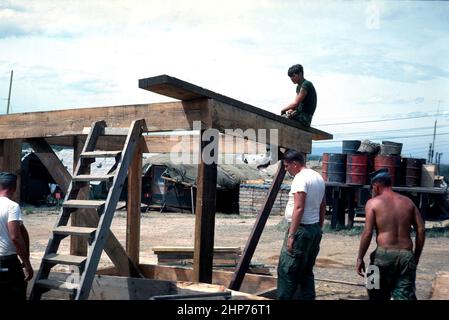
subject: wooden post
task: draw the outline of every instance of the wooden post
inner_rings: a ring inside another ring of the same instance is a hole
[[[22,139],[14,139],[12,140],[0,140],[0,171],[10,172],[17,175],[17,188],[12,200],[13,200],[19,203],[20,201],[21,179],[20,180],[21,168],[21,163]]]
[[[85,238],[74,236],[70,236],[70,254],[74,255],[83,256],[87,256],[87,250],[88,246]],[[96,214],[95,210],[91,210],[79,209],[71,215],[71,226],[81,226],[88,227],[84,222],[83,224],[84,219],[83,219],[86,214]],[[75,136],[73,143],[73,162],[72,175],[75,170],[81,153],[85,142],[81,140],[79,136]],[[79,195],[80,199],[89,199],[90,187],[88,184],[87,186],[80,188]]]
[[[128,254],[135,264],[139,265],[140,237],[141,209],[142,178],[142,147],[145,142],[142,136],[140,143],[137,145],[135,153],[128,171],[128,192],[127,215],[126,244],[126,249]]]
[[[214,236],[215,220],[216,198],[217,168],[218,150],[218,143],[217,139],[218,135],[214,138],[212,142],[208,141],[202,141],[204,136],[205,130],[201,128],[200,135],[200,148],[197,183],[197,190],[195,214],[196,214],[195,221],[194,259],[193,274],[193,281],[197,282],[212,283],[213,252],[214,248]],[[206,147],[210,148],[212,146],[212,154],[203,155],[203,151],[205,151]],[[212,163],[206,164],[205,159],[211,157],[215,159]]]
[[[254,253],[263,230],[279,191],[286,172],[283,163],[280,161],[277,172],[268,193],[263,206],[259,212],[254,226],[249,237],[242,255],[231,280],[229,288],[233,290],[239,290],[249,266]]]

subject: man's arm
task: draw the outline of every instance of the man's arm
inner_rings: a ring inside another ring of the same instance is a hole
[[[28,234],[25,228],[20,221],[9,221],[8,224],[8,229],[10,238],[16,249],[18,255],[22,261],[23,265],[25,269],[26,275],[25,281],[29,281],[33,275],[33,269],[30,263],[29,256],[29,239]],[[24,233],[26,234],[24,238]]]
[[[424,246],[425,238],[425,225],[420,213],[416,206],[414,204],[414,213],[413,226],[416,232],[415,246],[414,255],[416,264],[418,264]]]
[[[286,107],[281,110],[281,114],[283,114],[290,110],[294,111],[305,98],[307,94],[307,90],[305,88],[301,88],[299,93],[296,96],[293,102],[291,103]]]
[[[293,235],[296,233],[298,229],[304,213],[304,208],[305,204],[306,194],[305,192],[298,192],[294,193],[294,205],[291,224],[288,232],[289,236],[287,240],[287,248],[290,253],[293,253],[293,249],[294,237],[289,235]]]
[[[320,206],[320,214],[319,223],[321,228],[323,228],[325,216],[326,210],[326,204],[325,197],[324,195]]]
[[[375,225],[375,215],[373,205],[373,198],[366,203],[365,209],[365,225],[361,237],[358,254],[356,266],[356,271],[360,276],[364,276],[365,271],[365,267],[363,259],[369,247],[372,238],[374,225]]]

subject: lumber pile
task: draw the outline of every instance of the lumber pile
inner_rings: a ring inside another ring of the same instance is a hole
[[[252,214],[256,215],[265,202],[269,189],[270,185],[264,184],[241,184],[239,191],[239,213],[248,215]],[[278,194],[271,210],[271,214],[276,215],[283,215],[288,200],[289,186],[282,186]]]
[[[152,248],[153,252],[157,255],[158,260],[158,264],[165,265],[193,265],[194,247],[174,247],[160,246]],[[213,266],[225,266],[229,265],[234,266],[237,264],[241,254],[241,247],[215,247],[214,250]]]

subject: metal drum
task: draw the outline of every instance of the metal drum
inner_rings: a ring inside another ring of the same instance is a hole
[[[342,142],[342,153],[345,154],[354,154],[358,153],[358,150],[361,144],[361,141],[359,140],[346,140]]]
[[[392,185],[395,186],[399,186],[400,184],[400,179],[401,157],[399,156],[387,156],[379,155],[375,157],[374,162],[374,169],[375,171],[383,168],[387,168],[391,176],[392,180]]]
[[[422,165],[426,163],[426,159],[408,158],[403,158],[402,160],[401,167],[402,185],[409,187],[419,187],[421,184]]]
[[[380,147],[380,154],[386,156],[400,156],[402,151],[402,147],[403,145],[404,144],[390,141],[382,141],[382,143]]]
[[[367,184],[368,176],[368,159],[369,159],[368,155],[362,154],[347,154],[346,177],[346,183],[348,184],[363,185]]]
[[[324,180],[330,182],[336,182],[345,183],[346,173],[346,154],[332,153],[323,153],[322,170],[322,175]]]

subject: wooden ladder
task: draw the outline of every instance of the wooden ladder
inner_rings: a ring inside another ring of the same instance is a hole
[[[117,205],[127,174],[131,162],[143,131],[147,130],[145,120],[134,120],[130,128],[108,128],[103,120],[92,124],[81,154],[54,228],[53,229],[31,292],[30,300],[37,300],[41,299],[42,294],[50,290],[59,290],[69,292],[72,299],[79,300],[88,298],[97,267],[106,241]],[[80,256],[61,254],[57,253],[62,239],[69,236],[79,236],[86,237],[88,242],[88,249],[87,256]],[[80,199],[83,197],[80,191],[83,187],[89,186],[90,181],[107,181],[110,186],[106,200],[98,200]],[[78,209],[96,209],[92,212],[97,215],[98,223],[97,227],[67,226],[71,214],[75,214]],[[100,151],[95,149],[99,137],[109,135],[116,136],[127,135],[122,151]],[[98,157],[110,157],[115,158],[115,173],[103,175],[90,175],[90,166]],[[59,264],[79,267],[79,275],[73,274],[65,281],[51,279],[50,269]]]

